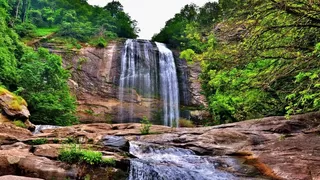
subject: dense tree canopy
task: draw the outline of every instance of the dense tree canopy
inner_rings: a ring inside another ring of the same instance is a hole
[[[168,22],[158,35],[154,36],[153,40],[169,43],[174,47],[182,50],[181,57],[189,60],[200,61],[202,68],[202,84],[209,103],[209,109],[214,116],[216,123],[230,122],[272,115],[286,115],[316,111],[320,109],[319,76],[320,58],[319,54],[320,44],[320,3],[316,1],[299,0],[295,1],[289,0],[269,0],[265,1],[259,0],[220,0],[219,3],[208,3],[198,9],[194,19],[189,19],[181,13],[184,9]]]
[[[92,36],[107,32],[111,32],[115,34],[119,37],[132,38],[136,38],[139,31],[136,21],[132,20],[130,16],[124,12],[121,4],[117,1],[110,2],[103,8],[89,5],[86,0],[56,0],[52,1],[46,0],[33,1],[27,0],[9,0],[10,10],[10,25],[20,30],[18,32],[20,36],[31,36],[33,33],[22,34],[26,28],[30,30],[37,28],[49,28],[58,27],[62,30],[58,32],[61,36],[72,37],[82,41],[88,41]]]

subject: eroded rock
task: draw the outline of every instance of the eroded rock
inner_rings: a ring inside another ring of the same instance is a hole
[[[0,109],[2,109],[6,114],[7,115],[14,118],[27,119],[29,118],[30,114],[29,110],[27,108],[27,103],[22,98],[17,96],[10,92],[5,90],[2,90],[0,94]]]

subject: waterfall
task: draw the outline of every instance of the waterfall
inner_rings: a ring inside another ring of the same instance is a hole
[[[157,46],[159,50],[160,72],[160,87],[161,97],[163,100],[163,102],[164,124],[168,126],[173,126],[175,122],[177,126],[178,124],[179,112],[179,97],[178,82],[175,64],[173,54],[164,44],[160,43],[156,43]]]
[[[138,122],[136,114],[137,112],[133,103],[141,103],[142,100],[154,98],[153,99],[159,98],[160,102],[157,109],[162,111],[162,124],[169,126],[178,125],[179,113],[179,93],[177,73],[173,53],[164,44],[158,43],[155,44],[149,41],[128,39],[125,44],[121,59],[121,71],[119,83],[119,99],[121,102],[119,109],[119,119],[123,122]],[[144,107],[149,112],[144,116],[152,117],[150,104],[149,106]],[[129,117],[129,119],[125,119],[125,117]]]

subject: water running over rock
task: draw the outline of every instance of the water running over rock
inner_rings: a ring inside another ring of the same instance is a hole
[[[163,43],[153,43],[149,41],[141,40],[134,40],[130,39],[126,41],[121,60],[121,72],[119,84],[119,98],[121,102],[121,105],[119,109],[119,118],[125,122],[134,122],[138,120],[133,119],[135,113],[135,109],[132,103],[139,103],[143,99],[160,99],[158,108],[161,113],[162,124],[169,126],[178,125],[179,113],[179,93],[177,73],[173,54]],[[129,112],[129,120],[124,120],[124,111]],[[152,117],[150,109],[152,108],[149,105],[149,113],[145,116]]]
[[[136,142],[130,142],[130,153],[138,158],[132,159],[130,163],[130,169],[129,180],[226,180],[249,179],[257,179],[247,174],[247,173],[251,174],[250,167],[243,166],[238,159],[227,157],[221,157],[199,156],[190,150],[172,147],[166,147],[148,143]],[[256,178],[260,180],[265,178]]]

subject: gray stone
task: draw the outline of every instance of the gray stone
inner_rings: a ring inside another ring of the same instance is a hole
[[[107,135],[109,136],[104,136],[102,139],[102,141],[103,145],[108,146],[114,147],[116,148],[120,148],[120,149],[128,147],[128,139],[127,141],[124,137],[118,136],[111,136]]]

